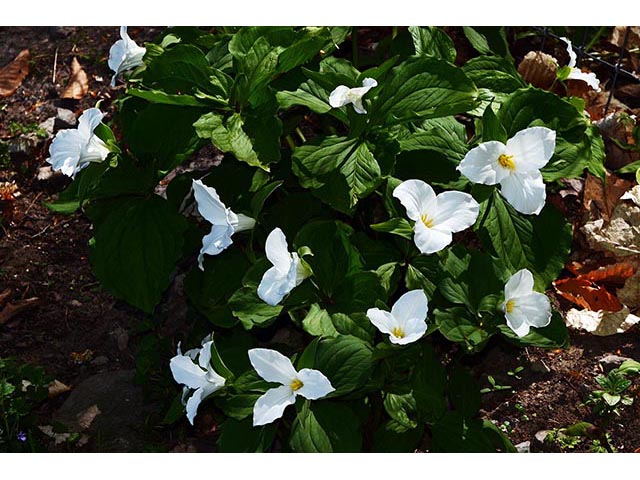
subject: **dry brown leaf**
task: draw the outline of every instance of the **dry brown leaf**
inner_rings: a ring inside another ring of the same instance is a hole
[[[80,352],[72,352],[70,355],[71,360],[75,363],[80,364],[88,362],[92,360],[94,355],[93,351],[89,349],[84,350],[86,351]]]
[[[0,98],[9,96],[14,94],[21,84],[29,72],[30,51],[27,49],[21,51],[15,59],[1,69],[0,70]]]
[[[7,303],[4,307],[0,312],[0,325],[7,323],[15,316],[23,310],[37,305],[40,303],[40,299],[36,297],[33,297],[28,299],[22,300],[15,303]]]
[[[622,303],[630,308],[635,309],[640,308],[640,267],[634,275],[627,279],[623,287],[617,290],[617,294],[619,299]]]
[[[588,211],[592,211],[592,204],[596,207],[599,212],[601,217],[606,221],[610,220],[614,209],[618,203],[621,196],[630,189],[632,183],[608,172],[606,175],[606,185],[597,177],[587,174],[584,190],[583,201],[584,208]]]
[[[555,80],[558,66],[556,59],[548,54],[538,51],[532,51],[527,53],[518,67],[518,71],[525,81],[538,88],[549,89]]]
[[[79,100],[83,98],[89,91],[88,81],[88,77],[85,71],[84,71],[76,57],[74,57],[71,66],[71,74],[68,85],[62,94],[60,98],[67,98]]]
[[[640,322],[640,317],[630,313],[626,307],[618,312],[611,312],[570,309],[567,313],[565,322],[567,326],[579,330],[584,330],[599,336],[607,336],[619,333],[623,333],[633,326]]]
[[[605,223],[604,219],[598,219],[594,221],[587,222],[581,229],[584,233],[587,241],[590,247],[595,250],[614,253],[617,257],[627,257],[640,254],[640,208],[631,201],[622,201],[615,208],[609,223]]]
[[[71,387],[70,387],[56,379],[48,385],[48,398],[54,398],[58,396],[71,390]]]
[[[584,278],[596,283],[624,284],[627,279],[632,276],[635,270],[633,264],[626,262],[621,262],[594,270],[585,274]]]
[[[81,431],[89,428],[95,419],[101,412],[97,405],[95,404],[89,407],[85,410],[81,412],[77,416],[77,421]]]
[[[640,27],[638,26],[624,27],[626,26],[616,26],[614,29],[610,38],[610,42],[614,45],[618,47],[622,47],[626,33],[626,29],[629,28],[629,35],[627,43],[627,48],[635,46],[640,46]]]
[[[610,312],[616,312],[622,309],[623,306],[618,299],[604,288],[596,284],[585,278],[579,277],[577,278],[570,278],[558,280],[553,283],[556,290],[559,295],[575,304],[592,311],[604,310]]]

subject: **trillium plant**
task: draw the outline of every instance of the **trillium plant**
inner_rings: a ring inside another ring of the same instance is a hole
[[[507,343],[520,347],[562,348],[567,345],[567,328],[544,294],[562,270],[570,252],[572,228],[546,198],[556,190],[560,179],[580,176],[585,169],[603,179],[604,144],[579,101],[527,85],[516,70],[501,27],[460,30],[478,52],[456,55],[458,46],[442,28],[402,27],[366,58],[350,58],[355,29],[347,27],[171,27],[140,46],[122,29],[107,64],[125,84],[106,120],[119,135],[114,136],[97,107],[83,112],[77,129],[59,131],[51,146],[49,163],[74,179],[49,208],[60,213],[84,212],[93,223],[89,260],[101,286],[145,315],[137,375],[164,391],[164,423],[211,432],[207,438],[219,452],[515,451],[508,437],[482,416],[479,380],[466,368],[477,352]],[[198,346],[183,354],[180,345]],[[135,38],[149,38],[141,28]],[[177,297],[185,308],[173,308]]]

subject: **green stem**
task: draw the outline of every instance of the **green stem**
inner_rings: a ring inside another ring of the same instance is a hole
[[[287,142],[287,143],[292,150],[296,148],[296,145],[291,135],[287,135],[285,138]]]
[[[352,27],[352,46],[353,64],[356,69],[358,68],[359,59],[358,58],[358,32],[357,27]]]
[[[306,138],[303,133],[300,129],[299,127],[296,127],[295,131],[298,136],[303,143],[306,143]]]

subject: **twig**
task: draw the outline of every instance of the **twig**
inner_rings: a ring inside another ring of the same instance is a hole
[[[31,239],[33,239],[45,233],[51,226],[51,224],[49,224],[42,230],[36,234],[32,236],[31,235]]]
[[[52,83],[55,84],[56,80],[57,61],[58,55],[58,47],[57,47],[54,54],[54,63],[53,68]]]
[[[16,303],[15,304],[9,303],[0,311],[0,325],[5,324],[21,311],[28,308],[38,305],[40,303],[40,299],[37,297],[33,297]]]

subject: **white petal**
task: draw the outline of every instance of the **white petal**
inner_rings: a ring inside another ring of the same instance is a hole
[[[362,86],[365,88],[370,89],[377,86],[378,84],[376,80],[372,78],[366,77],[368,78],[363,79]]]
[[[428,311],[428,301],[423,289],[410,290],[404,294],[396,301],[391,310],[391,314],[403,328],[408,320],[415,319],[421,321],[425,321]]]
[[[268,424],[281,417],[284,411],[287,406],[295,403],[295,395],[289,385],[274,388],[269,390],[256,401],[253,411],[253,426],[258,426]]]
[[[193,180],[192,184],[195,198],[199,212],[205,219],[214,225],[228,225],[230,226],[227,215],[227,209],[224,203],[220,199],[215,188],[209,187],[204,185],[201,180]]]
[[[521,316],[514,312],[512,313],[505,313],[506,322],[508,327],[519,337],[523,337],[527,335],[530,331],[530,327],[525,321],[524,317]]]
[[[287,273],[283,274],[274,266],[267,270],[263,276],[257,290],[258,297],[268,304],[272,306],[278,305],[288,293],[292,290],[295,285],[295,278],[293,285],[291,282]]]
[[[444,231],[458,232],[470,227],[475,223],[479,213],[479,205],[472,196],[464,192],[452,191],[447,191],[439,194],[436,198],[436,206],[434,210],[433,227],[439,230]]]
[[[115,72],[113,77],[112,86],[116,85],[115,84],[115,79],[117,75],[121,72],[120,67],[124,61],[126,54],[126,44],[125,40],[119,40],[114,43],[110,49],[109,54],[108,65],[111,70]]]
[[[540,171],[523,174],[514,173],[507,177],[501,181],[501,193],[505,198],[518,212],[526,214],[539,214],[545,204],[546,196],[545,186]]]
[[[377,308],[371,308],[367,310],[366,314],[371,323],[382,333],[391,335],[394,328],[399,327],[399,323],[393,316],[390,312],[384,311]]]
[[[318,399],[323,397],[336,390],[331,384],[327,377],[318,370],[305,368],[298,372],[297,379],[303,383],[303,386],[298,390],[295,393],[300,395],[310,400]]]
[[[181,356],[180,355],[173,357],[170,361],[170,368],[173,376],[176,382],[187,386],[190,388],[195,389],[199,388],[206,383],[205,376],[206,372],[202,370],[199,366],[194,363],[192,359],[187,356]]]
[[[593,89],[597,92],[601,92],[600,86],[600,82],[595,73],[591,72],[583,72],[577,68],[572,68],[571,72],[567,78],[574,80],[580,80],[585,82]]]
[[[569,57],[568,67],[575,67],[577,59],[577,56],[575,52],[572,47],[572,42],[566,37],[560,37],[566,44],[567,45],[566,49],[568,53]]]
[[[362,98],[358,98],[354,98],[352,102],[355,111],[359,114],[366,114],[367,112],[365,108],[364,107]]]
[[[274,350],[260,348],[256,348],[248,351],[249,358],[252,365],[260,377],[269,382],[274,382],[289,386],[291,382],[295,379],[297,373],[289,358]]]
[[[338,108],[350,103],[348,96],[350,90],[347,86],[341,85],[333,90],[330,95],[329,100],[329,104],[334,108]]]
[[[517,132],[515,136],[508,140],[506,147],[509,155],[514,155],[515,173],[533,172],[538,170],[546,165],[553,155],[555,148],[556,132],[545,127],[531,127]]]
[[[205,254],[212,255],[218,255],[225,249],[232,244],[231,237],[233,233],[233,228],[229,225],[213,225],[210,233],[203,237],[203,242],[198,259],[199,268],[204,271],[203,263]]]
[[[407,212],[407,216],[412,220],[419,221],[421,215],[424,211],[426,206],[430,204],[436,197],[435,193],[432,187],[422,180],[411,179],[403,182],[394,189],[393,196],[398,199],[405,208]]]
[[[189,399],[186,404],[186,415],[192,426],[194,424],[194,420],[197,413],[197,410],[204,397],[205,392],[203,388],[197,388]]]
[[[266,239],[265,248],[266,255],[269,260],[280,273],[285,274],[289,272],[293,260],[291,255],[288,250],[288,246],[286,238],[284,234],[280,228],[274,228]]]
[[[309,269],[309,268],[302,264],[302,262],[300,258],[296,252],[292,252],[293,261],[289,276],[295,275],[295,286],[300,285],[304,280],[310,276],[312,272]]]
[[[87,143],[92,136],[95,129],[102,121],[104,114],[97,108],[92,108],[85,110],[78,120],[78,126],[77,131],[86,139]]]
[[[428,228],[420,221],[416,221],[414,228],[414,242],[422,254],[430,254],[435,253],[443,249],[452,242],[452,233],[449,231],[443,231],[436,228]]]
[[[403,328],[404,334],[404,338],[401,340],[406,340],[402,344],[410,343],[420,339],[426,332],[428,327],[425,319],[416,318],[412,318],[405,323]]]
[[[515,301],[514,315],[519,315],[524,317],[527,324],[537,328],[541,328],[549,325],[552,313],[551,308],[550,301],[545,294],[537,292],[532,292],[530,294],[516,298]]]
[[[68,176],[74,176],[78,169],[83,140],[77,130],[63,130],[58,132],[51,144],[49,149],[50,157],[47,162],[51,164],[53,169],[59,171]]]
[[[233,227],[234,233],[253,229],[255,225],[256,221],[252,218],[245,215],[241,213],[236,214],[227,208],[227,217],[230,224]]]
[[[467,153],[457,168],[464,176],[474,183],[479,183],[489,185],[493,185],[500,182],[503,178],[509,174],[509,170],[502,167],[498,164],[498,158],[507,152],[505,145],[498,141],[489,141],[483,143],[472,149]]]
[[[210,366],[211,354],[211,348],[213,344],[213,341],[210,341],[203,344],[199,352],[198,361],[199,366],[203,369],[207,370]]]
[[[508,300],[512,298],[529,294],[533,292],[534,280],[532,273],[527,269],[521,269],[510,277],[506,284],[504,289],[505,299]]]

